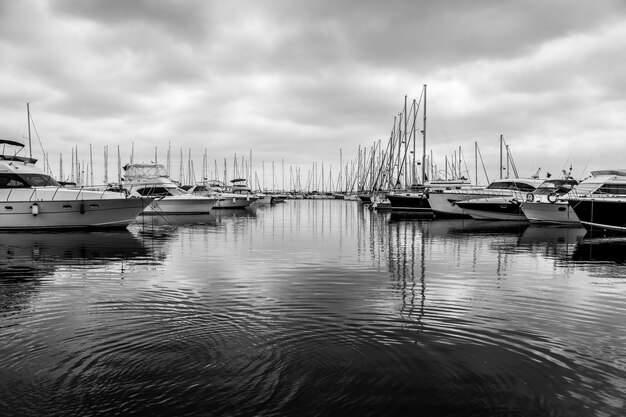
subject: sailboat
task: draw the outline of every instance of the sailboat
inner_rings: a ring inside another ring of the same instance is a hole
[[[409,212],[432,217],[433,213],[428,201],[428,194],[426,190],[426,186],[422,184],[414,184],[403,190],[398,190],[385,194],[390,203],[392,211],[398,211]],[[423,129],[422,131],[423,139],[422,174],[422,180],[426,179],[425,165],[426,143],[426,84],[423,88],[424,107],[423,112]],[[406,107],[405,112],[406,115]]]

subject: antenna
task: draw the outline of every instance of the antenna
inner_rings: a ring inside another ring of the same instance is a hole
[[[31,121],[30,114],[29,103],[25,103],[27,104],[27,117],[28,130],[29,150],[29,156],[32,160],[32,155],[31,136]]]

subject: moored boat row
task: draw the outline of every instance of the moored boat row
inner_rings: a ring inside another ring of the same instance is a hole
[[[403,212],[410,212],[420,215],[429,214],[437,218],[466,217],[481,220],[519,220],[534,223],[564,226],[584,227],[588,230],[601,233],[617,232],[626,234],[626,170],[601,170],[592,172],[591,176],[580,182],[569,177],[560,179],[506,179],[496,180],[486,187],[466,186],[440,187],[441,186],[415,187],[408,190],[386,193],[392,211]]]
[[[0,154],[0,230],[32,230],[98,228],[125,228],[140,215],[207,214],[217,206],[221,208],[244,208],[266,196],[257,197],[245,184],[245,180],[237,179],[228,190],[214,190],[204,195],[194,187],[186,191],[171,180],[162,164],[129,164],[124,167],[125,173],[122,184],[100,188],[79,186],[58,182],[36,165],[37,159],[18,155],[25,148],[22,143],[12,140],[0,139],[3,150],[16,148],[16,152]]]

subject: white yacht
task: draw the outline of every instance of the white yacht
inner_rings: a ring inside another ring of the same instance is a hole
[[[452,186],[448,187],[437,187],[428,190],[428,202],[432,210],[437,218],[448,217],[473,217],[457,203],[468,200],[483,199],[499,197],[503,197],[505,202],[516,196],[520,197],[534,191],[543,181],[535,178],[527,179],[515,179],[501,179],[495,180],[485,187],[465,185]],[[496,200],[492,200],[489,202],[496,202]]]
[[[38,167],[34,158],[16,155],[25,147],[22,143],[11,140],[0,140],[0,144],[5,150],[7,146],[18,149],[14,154],[0,154],[0,229],[8,230],[17,229],[66,229],[83,228],[126,227],[152,202],[152,198],[129,197],[123,192],[113,192],[77,186],[70,188],[62,185]]]
[[[167,171],[162,164],[137,164],[124,165],[124,187],[133,195],[151,197],[155,200],[142,212],[146,214],[204,214],[209,213],[216,203],[218,198],[189,194],[170,179]]]
[[[248,207],[257,199],[247,187],[238,186],[236,190],[228,187],[222,182],[217,180],[211,180],[190,187],[184,186],[190,194],[205,196],[216,199],[216,202],[213,208],[216,209],[235,209]]]
[[[548,179],[543,183],[533,192],[528,193],[525,200],[521,205],[522,212],[531,223],[537,223],[567,226],[581,226],[580,220],[564,196],[571,191],[579,182],[568,177],[567,179]]]

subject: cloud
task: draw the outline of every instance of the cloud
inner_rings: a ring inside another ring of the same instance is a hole
[[[584,2],[494,1],[360,1],[243,1],[215,2],[50,0],[33,2],[3,2],[0,8],[0,52],[4,58],[0,71],[5,88],[0,99],[0,136],[24,137],[24,102],[30,101],[47,153],[58,154],[78,145],[80,149],[120,146],[127,161],[133,142],[136,156],[150,161],[156,148],[192,149],[199,156],[207,149],[211,159],[231,160],[234,153],[245,155],[251,150],[258,161],[286,160],[288,164],[310,167],[315,160],[337,167],[340,148],[345,160],[356,155],[357,148],[389,137],[394,115],[401,111],[405,94],[409,100],[419,97],[423,84],[428,84],[428,147],[439,161],[462,146],[469,155],[476,140],[492,162],[502,133],[510,143],[521,171],[533,173],[537,165],[560,165],[567,154],[582,167],[593,154],[597,164],[610,163],[600,155],[604,144],[621,149],[625,88],[619,60],[626,51],[623,1],[607,1],[596,4]]]

